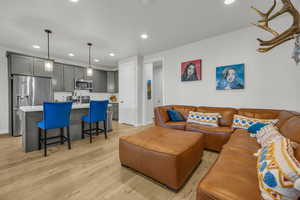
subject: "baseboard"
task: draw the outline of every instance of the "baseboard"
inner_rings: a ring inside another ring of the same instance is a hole
[[[6,129],[0,129],[0,134],[8,134],[10,132]]]

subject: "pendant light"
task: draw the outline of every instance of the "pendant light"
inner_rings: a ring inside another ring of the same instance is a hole
[[[93,77],[93,69],[91,63],[91,51],[92,43],[89,43],[87,44],[89,48],[89,66],[87,68],[87,76],[91,77],[92,75]]]
[[[53,64],[54,64],[53,60],[50,59],[50,34],[52,34],[52,31],[48,29],[45,30],[45,31],[47,35],[47,39],[48,51],[48,60],[45,61],[44,66],[44,70],[47,72],[52,72],[53,70]]]

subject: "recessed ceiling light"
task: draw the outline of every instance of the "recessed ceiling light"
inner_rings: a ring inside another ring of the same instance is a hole
[[[142,34],[140,37],[143,39],[148,39],[150,37],[146,34]]]
[[[70,2],[75,3],[79,2],[79,0],[69,0]]]
[[[116,55],[113,53],[108,54],[112,57],[114,57]]]
[[[42,48],[38,45],[33,45],[31,46],[35,49],[39,49]]]
[[[101,60],[98,59],[94,59],[94,62],[99,62]]]
[[[72,57],[76,56],[72,53],[67,54],[71,57]]]
[[[224,3],[224,4],[229,5],[235,2],[235,0],[225,0]]]

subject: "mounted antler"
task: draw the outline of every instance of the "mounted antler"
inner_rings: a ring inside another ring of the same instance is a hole
[[[253,7],[251,8],[254,9],[262,18],[262,20],[259,20],[258,23],[251,23],[263,29],[268,32],[269,32],[275,36],[274,38],[268,41],[266,41],[259,39],[257,40],[260,42],[260,46],[269,46],[267,47],[258,49],[259,52],[266,52],[274,48],[275,47],[280,45],[289,40],[294,39],[296,34],[300,34],[300,15],[296,8],[293,5],[290,0],[281,0],[283,4],[283,8],[276,13],[274,15],[270,16],[271,14],[274,10],[277,4],[276,0],[272,0],[275,1],[273,5],[267,13],[264,13]],[[293,18],[293,23],[291,27],[282,33],[280,34],[271,28],[269,26],[269,22],[276,18],[285,13],[289,13]]]

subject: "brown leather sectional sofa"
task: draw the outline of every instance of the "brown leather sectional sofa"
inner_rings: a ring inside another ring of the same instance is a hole
[[[199,184],[197,191],[197,200],[261,200],[257,176],[256,158],[253,154],[257,152],[260,147],[255,138],[251,138],[247,130],[237,129],[232,129],[231,127],[234,114],[263,119],[280,119],[276,125],[284,136],[295,142],[300,143],[300,113],[282,110],[258,109],[242,109],[226,108],[204,107],[180,106],[175,105],[173,106],[165,106],[155,108],[155,121],[156,125],[170,128],[200,132],[205,134],[205,148],[211,150],[220,151],[219,158]],[[189,111],[210,112],[219,112],[222,116],[220,123],[221,126],[216,128],[197,125],[193,125],[182,122],[175,123],[170,121],[168,116],[166,110],[171,108],[177,110],[184,115],[188,115]],[[296,152],[296,157],[299,161],[298,156],[300,152]]]

